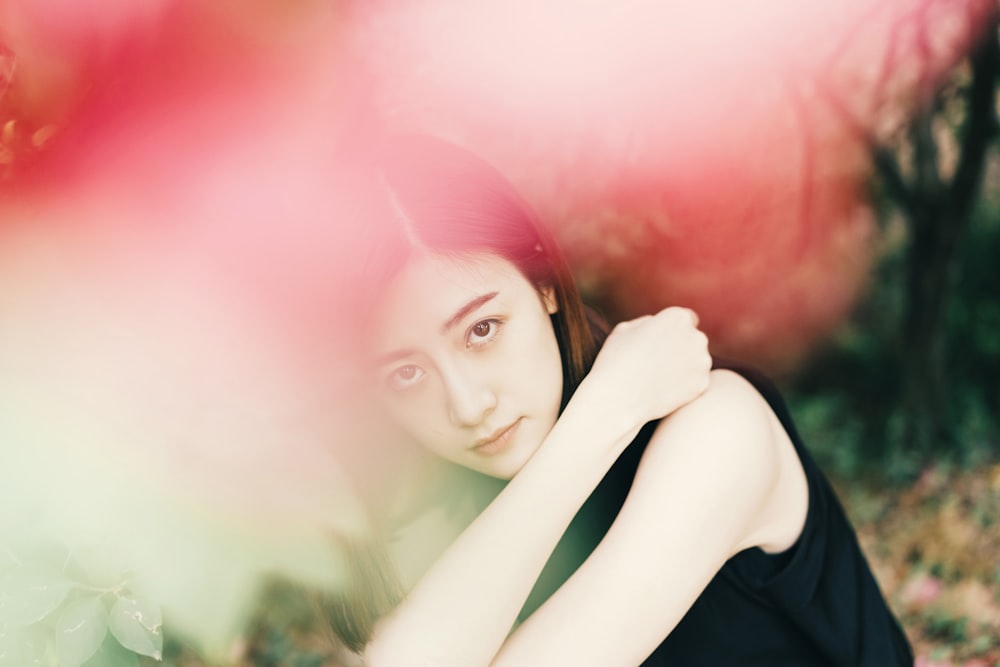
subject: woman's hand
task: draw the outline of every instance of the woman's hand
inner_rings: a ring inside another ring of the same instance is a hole
[[[637,428],[646,422],[666,416],[703,393],[708,386],[712,360],[709,354],[707,337],[697,328],[698,318],[694,312],[686,308],[672,307],[656,313],[618,324],[609,335],[581,389],[585,400],[602,414],[621,415],[629,426]]]
[[[675,308],[619,325],[608,338],[591,371],[532,457],[486,508],[431,567],[401,603],[378,627],[366,650],[366,663],[374,667],[419,664],[448,666],[485,665],[494,661],[532,588],[560,537],[617,457],[645,422],[668,414],[706,390],[710,363],[705,336],[696,329],[697,317],[689,310]]]

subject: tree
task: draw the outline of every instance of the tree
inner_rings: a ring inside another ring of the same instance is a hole
[[[898,243],[888,243],[871,293],[855,314],[865,332],[857,340],[827,352],[810,369],[798,388],[813,395],[832,377],[843,395],[847,413],[861,416],[864,444],[882,452],[887,447],[917,460],[942,447],[963,442],[964,423],[976,418],[972,411],[989,392],[988,374],[976,372],[976,365],[993,364],[992,334],[975,336],[976,317],[984,302],[995,303],[998,295],[962,293],[973,272],[989,269],[971,262],[971,254],[997,235],[985,222],[977,227],[977,219],[990,217],[977,208],[988,192],[1000,190],[1000,183],[983,183],[1000,131],[997,96],[1000,61],[997,7],[993,7],[967,57],[942,78],[934,69],[930,44],[933,22],[920,15],[908,27],[916,26],[916,86],[910,118],[880,136],[856,119],[842,99],[826,89],[826,100],[869,146],[873,167],[872,201],[879,214],[883,239],[900,236]],[[957,454],[967,453],[974,444],[963,443]],[[996,419],[990,415],[992,433],[997,431]],[[969,14],[969,23],[983,19]]]

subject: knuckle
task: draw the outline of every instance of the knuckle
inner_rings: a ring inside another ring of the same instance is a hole
[[[657,318],[669,321],[673,320],[678,319],[679,315],[679,308],[674,306],[665,308],[657,313]]]
[[[616,334],[620,335],[625,332],[632,328],[633,325],[631,321],[624,321],[620,322],[613,327],[609,337]]]

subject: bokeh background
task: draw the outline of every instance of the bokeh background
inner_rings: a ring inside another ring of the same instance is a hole
[[[1000,242],[1000,46],[996,0],[868,0],[695,3],[456,0],[227,0],[205,4],[191,0],[1,0],[0,13],[0,665],[243,665],[336,666],[357,664],[324,630],[307,593],[344,585],[338,539],[364,533],[367,494],[356,473],[389,465],[373,458],[338,343],[352,328],[337,305],[351,285],[351,237],[364,227],[349,206],[350,151],[381,127],[430,131],[485,156],[511,178],[565,247],[587,299],[614,321],[676,304],[696,308],[716,354],[762,366],[785,388],[807,441],[841,491],[878,578],[915,646],[919,665],[1000,665]]]

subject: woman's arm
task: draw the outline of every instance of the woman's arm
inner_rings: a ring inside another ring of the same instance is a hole
[[[791,546],[800,534],[807,510],[808,493],[801,465],[789,438],[761,396],[743,378],[727,371],[714,371],[709,391],[661,422],[648,445],[624,507],[602,542],[578,571],[509,638],[492,664],[497,667],[566,664],[577,666],[638,665],[663,641],[728,558],[751,545],[777,552]]]
[[[395,611],[379,625],[365,652],[366,663],[374,667],[395,667],[411,665],[470,667],[489,665],[509,633],[519,611],[545,563],[572,518],[617,457],[646,421],[662,415],[697,396],[707,384],[709,362],[704,337],[695,327],[690,311],[671,310],[617,327],[607,341],[591,375],[585,380],[540,448],[516,476],[437,561]]]

